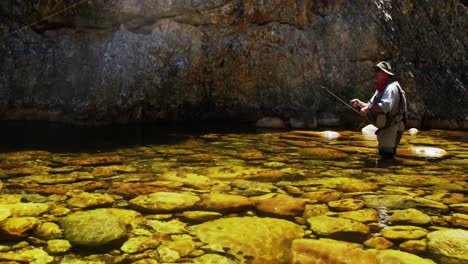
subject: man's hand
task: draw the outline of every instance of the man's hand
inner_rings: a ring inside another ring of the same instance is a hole
[[[363,102],[358,99],[352,99],[350,102],[353,107],[356,108],[363,108],[367,106],[367,104]]]
[[[363,116],[367,116],[367,114],[368,114],[370,110],[367,105],[364,107],[363,106],[359,112],[359,115]]]

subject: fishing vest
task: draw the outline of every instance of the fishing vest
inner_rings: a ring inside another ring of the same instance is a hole
[[[376,113],[371,111],[368,113],[368,117],[369,121],[379,129],[383,129],[397,124],[402,121],[405,125],[407,121],[407,102],[405,93],[397,81],[392,81],[386,85],[383,89],[374,96],[371,102],[370,101],[371,106],[378,104],[381,100],[388,86],[392,84],[396,85],[399,94],[399,98],[398,105],[393,107],[396,111],[392,109],[387,113]]]

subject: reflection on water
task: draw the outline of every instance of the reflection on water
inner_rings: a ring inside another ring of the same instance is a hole
[[[353,131],[264,131],[223,125],[196,127],[131,126],[106,128],[80,128],[52,125],[2,124],[0,144],[0,261],[10,261],[46,263],[83,263],[90,260],[99,263],[144,263],[171,262],[208,263],[308,263],[298,257],[305,254],[312,259],[318,259],[323,252],[302,249],[311,243],[328,243],[335,240],[353,243],[356,253],[372,258],[384,258],[387,249],[410,252],[412,257],[428,258],[437,262],[447,256],[440,256],[441,245],[434,244],[438,234],[455,245],[465,243],[466,238],[458,238],[436,230],[445,229],[457,232],[467,232],[468,218],[467,198],[468,136],[466,132],[431,130],[404,134],[396,162],[383,163],[378,160],[375,139]],[[340,249],[327,246],[330,256],[340,256]],[[426,244],[426,238],[432,236],[431,242]]]

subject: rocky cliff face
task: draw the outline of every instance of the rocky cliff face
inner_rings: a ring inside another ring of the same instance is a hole
[[[433,119],[454,120],[453,127],[460,127],[468,118],[467,64],[468,16],[464,1],[378,0],[373,1],[317,0],[178,0],[91,0],[83,2],[67,0],[51,0],[37,1],[5,0],[0,3],[0,35],[3,36],[70,6],[77,6],[0,40],[0,119],[34,119],[89,124],[122,123],[164,120],[253,120],[262,116],[278,116],[287,120],[291,118],[306,120],[318,116],[333,114],[345,120],[354,114],[344,105],[321,91],[320,84],[347,100],[354,97],[369,98],[374,86],[371,66],[381,60],[388,60],[394,64],[410,101],[411,118],[420,121]]]

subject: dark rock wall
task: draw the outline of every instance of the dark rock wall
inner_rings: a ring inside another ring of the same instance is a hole
[[[121,123],[166,120],[254,120],[262,116],[274,115],[286,119],[302,119],[325,113],[335,114],[345,119],[354,114],[344,105],[322,91],[318,85],[323,85],[347,100],[356,97],[368,100],[374,88],[371,66],[381,60],[389,60],[395,65],[401,81],[408,94],[412,120],[453,120],[457,127],[468,119],[467,64],[467,9],[462,1],[382,0],[369,1],[321,0],[214,0],[210,1],[196,0],[163,1],[143,0],[90,0],[0,41],[0,119],[28,119],[58,121],[85,124]],[[0,35],[4,36],[49,15],[79,2],[68,0],[45,0],[35,1],[5,0],[0,3]]]

